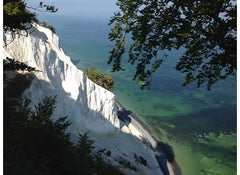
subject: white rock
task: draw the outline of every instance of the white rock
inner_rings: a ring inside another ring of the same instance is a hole
[[[140,136],[141,134],[133,126],[120,130],[120,122],[117,116],[116,96],[111,92],[97,85],[87,78],[82,71],[77,68],[71,61],[70,57],[66,56],[60,46],[58,37],[48,29],[35,24],[32,30],[28,37],[17,35],[14,41],[6,46],[4,53],[9,56],[41,71],[42,72],[35,73],[36,78],[33,80],[29,89],[25,90],[24,95],[32,100],[32,106],[33,106],[42,101],[45,96],[56,96],[57,104],[55,111],[53,115],[53,119],[57,119],[58,117],[67,116],[72,123],[68,130],[72,136],[72,141],[76,143],[78,133],[84,131],[90,131],[90,136],[95,142],[96,148],[106,148],[111,150],[113,156],[109,159],[112,163],[121,167],[116,161],[120,156],[129,161],[135,166],[137,167],[137,172],[132,171],[123,167],[122,170],[128,174],[147,174],[152,175],[163,174],[156,160],[153,152],[150,147],[142,143],[139,138],[132,135]],[[148,161],[148,166],[146,167],[135,162],[134,163],[134,154],[140,155]],[[11,35],[9,34],[4,34],[4,42],[5,44],[12,40]],[[128,133],[121,132],[123,131]]]

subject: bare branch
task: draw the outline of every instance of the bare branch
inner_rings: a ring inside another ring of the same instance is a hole
[[[31,9],[41,12],[50,12],[46,10],[41,10],[37,8],[27,6],[25,7]]]

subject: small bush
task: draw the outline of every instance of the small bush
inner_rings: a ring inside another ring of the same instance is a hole
[[[114,81],[112,77],[107,75],[102,74],[96,67],[92,66],[90,68],[85,70],[85,73],[87,77],[95,83],[111,91],[114,85]]]
[[[54,33],[56,33],[56,29],[51,25],[48,25],[45,21],[41,22],[40,21],[36,21],[38,24],[44,27],[48,28]]]
[[[56,29],[51,25],[48,25],[47,28],[48,28],[54,33],[56,33]]]
[[[43,27],[47,27],[47,23],[44,21],[43,20],[42,25]]]
[[[109,150],[105,153],[106,155],[107,156],[111,156],[111,151]]]

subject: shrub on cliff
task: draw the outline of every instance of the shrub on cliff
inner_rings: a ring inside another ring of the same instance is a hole
[[[87,77],[95,83],[111,91],[114,85],[114,81],[112,77],[107,75],[102,74],[96,67],[92,66],[90,68],[85,70],[85,73]]]
[[[37,20],[36,19],[37,24],[38,24],[44,27],[48,28],[54,33],[56,33],[56,31],[55,27],[51,26],[53,25],[48,25],[45,21],[41,22]]]
[[[54,33],[56,33],[56,29],[51,25],[48,25],[47,28],[48,28]]]

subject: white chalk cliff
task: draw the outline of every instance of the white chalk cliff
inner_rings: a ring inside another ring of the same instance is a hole
[[[58,37],[48,29],[35,24],[27,37],[19,35],[11,43],[12,37],[10,34],[4,34],[4,43],[10,43],[4,49],[4,55],[22,62],[41,71],[35,73],[35,77],[32,82],[31,86],[26,90],[23,95],[32,100],[32,106],[42,101],[45,96],[56,96],[57,105],[54,112],[53,119],[64,116],[68,116],[68,118],[72,123],[68,129],[72,136],[72,141],[76,143],[77,137],[79,132],[88,131],[91,139],[95,140],[95,146],[97,149],[104,148],[111,150],[112,155],[108,160],[122,169],[126,174],[145,174],[154,175],[163,174],[155,158],[154,151],[147,145],[142,143],[140,139],[130,133],[124,133],[120,128],[120,122],[117,116],[116,96],[111,92],[97,85],[87,78],[82,71],[77,68],[71,61],[70,57],[66,56],[60,46]],[[137,171],[133,171],[121,165],[116,160],[120,157],[124,158],[137,168]],[[148,166],[143,165],[135,162],[134,154],[141,156],[147,160]]]

